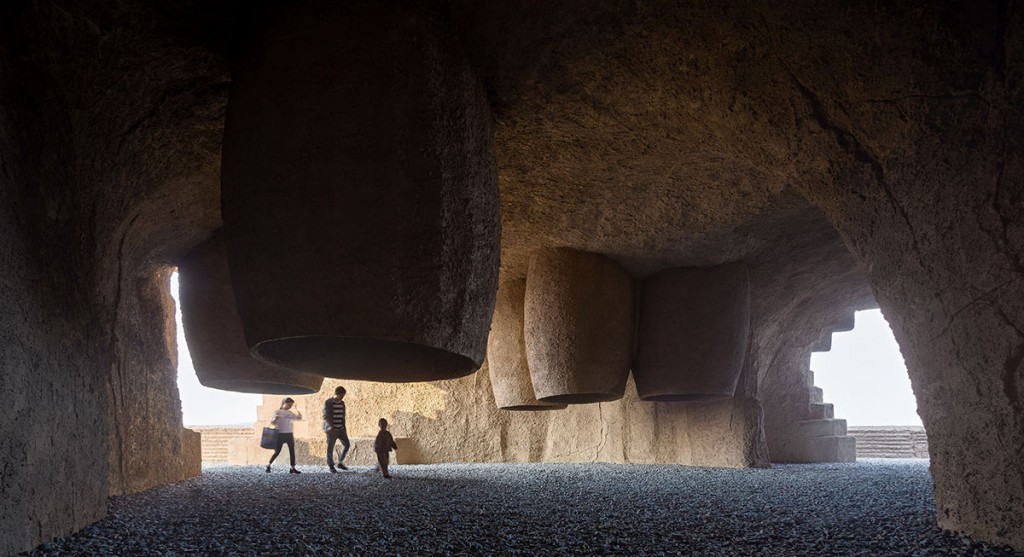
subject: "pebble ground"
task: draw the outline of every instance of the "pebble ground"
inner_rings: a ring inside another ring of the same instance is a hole
[[[44,545],[24,555],[129,555],[133,556],[224,555],[633,555],[810,555],[1022,555],[1005,548],[991,547],[938,529],[927,461],[876,459],[851,464],[777,465],[770,469],[718,469],[660,465],[559,464],[466,464],[393,466],[393,479],[387,481],[367,468],[331,475],[325,468],[301,467],[302,475],[289,475],[281,464],[270,475],[256,467],[205,467],[202,477],[111,500],[108,517],[73,536]]]

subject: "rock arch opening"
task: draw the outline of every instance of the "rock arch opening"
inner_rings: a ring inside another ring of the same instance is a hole
[[[316,113],[256,131],[258,106],[274,106],[276,98],[256,96],[228,110],[239,84],[240,25],[268,3],[218,2],[151,3],[126,0],[108,8],[93,2],[0,2],[0,84],[0,130],[0,387],[30,424],[0,434],[0,552],[16,551],[83,527],[104,514],[107,495],[133,492],[198,473],[193,438],[183,432],[167,339],[168,302],[165,271],[225,228],[240,246],[238,267],[245,267],[251,342],[320,334],[339,339],[361,336],[393,338],[467,357],[473,366],[434,362],[451,380],[393,410],[395,427],[427,435],[440,419],[453,436],[479,442],[473,458],[642,461],[757,467],[784,453],[796,422],[817,419],[808,358],[813,346],[860,309],[880,306],[902,348],[929,439],[939,525],[1024,549],[1024,192],[1023,8],[1014,2],[942,2],[916,7],[861,2],[836,11],[799,4],[664,2],[438,2],[441,13],[401,19],[424,32],[421,50],[409,47],[381,4],[383,22],[354,30],[382,48],[349,51],[379,82],[307,70],[291,80],[298,63],[331,57],[306,42],[312,57],[275,53],[281,107],[305,108],[290,86],[326,85],[316,104],[336,115],[357,104],[333,101],[337,85],[370,108],[341,116],[344,123],[372,124],[335,138]],[[502,279],[525,279],[533,252],[555,248],[593,254],[621,266],[621,290],[668,268],[708,268],[740,260],[749,268],[751,333],[732,399],[686,403],[643,401],[629,381],[618,400],[510,416],[497,410],[484,361],[492,289]],[[337,324],[319,301],[335,292],[364,312],[325,333],[306,329]],[[302,38],[305,24],[333,40],[329,19],[306,13],[287,37]],[[318,253],[361,264],[320,273]],[[62,443],[52,432],[69,427],[70,416],[90,425]],[[359,179],[334,187],[345,161],[359,169]],[[293,289],[289,273],[300,265],[313,280]],[[382,321],[375,309],[394,300],[401,311]],[[390,193],[378,180],[408,194],[393,212]],[[335,288],[337,276],[357,277],[364,288]],[[368,396],[416,389],[375,384]],[[270,357],[285,363],[296,361],[287,344]],[[287,297],[301,310],[297,316],[272,304]],[[366,369],[392,365],[370,350]],[[291,195],[309,181],[320,189],[310,196]],[[393,128],[414,132],[396,149]],[[355,157],[335,157],[337,146],[354,147]],[[327,138],[309,149],[293,142]]]
[[[899,347],[881,311],[876,309],[856,312],[856,326],[849,331],[833,332],[828,350],[816,350],[812,353],[810,364],[815,384],[835,406],[836,413],[844,417],[850,426],[921,426],[921,421],[917,411],[917,404]]]
[[[186,427],[199,426],[251,426],[256,417],[256,407],[262,399],[260,394],[238,392],[216,389],[203,385],[197,376],[183,328],[181,313],[178,272],[175,268],[169,278],[169,294],[175,302],[175,319],[174,323],[177,353],[177,384],[181,403],[183,423]]]
[[[826,342],[819,343],[811,355],[812,399],[833,406],[835,415],[845,422],[846,434],[856,439],[856,458],[928,458],[927,435],[917,411],[917,403],[902,354],[889,326],[879,309],[856,311],[855,327],[848,331],[834,331]]]

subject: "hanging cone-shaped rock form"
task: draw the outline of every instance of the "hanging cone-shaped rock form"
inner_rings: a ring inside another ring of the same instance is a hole
[[[539,250],[531,256],[527,275],[524,320],[527,359],[535,393],[539,401],[578,404],[616,400],[623,396],[629,372],[632,337],[632,280],[617,264],[603,256],[565,248]]]
[[[741,262],[710,268],[677,268],[662,271],[644,280],[640,316],[637,355],[633,365],[633,374],[639,396],[648,401],[675,401],[708,400],[733,396],[746,354],[749,332],[750,297],[747,270]]]
[[[526,284],[524,279],[504,281],[498,289],[495,311],[488,343],[488,365],[495,401],[498,407],[505,410],[525,410],[529,411],[561,409],[567,405],[540,401],[536,398],[527,362],[524,338],[524,303]]]
[[[457,42],[445,30],[431,3],[310,0],[284,4],[257,36],[235,73],[229,100],[223,150],[222,212],[231,243],[230,264],[246,338],[255,355],[272,362],[333,377],[395,382],[447,379],[471,374],[483,363],[497,284],[500,235],[496,173],[488,103]]]
[[[201,384],[213,388],[230,391],[270,394],[310,394],[318,392],[323,381],[322,376],[298,372],[261,362],[253,358],[245,341],[230,280],[225,245],[222,237],[216,236],[208,242],[194,249],[179,265],[179,292],[184,332],[197,376]]]

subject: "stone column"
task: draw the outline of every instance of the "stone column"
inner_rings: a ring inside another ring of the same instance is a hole
[[[524,302],[527,282],[523,279],[503,281],[498,290],[495,312],[488,343],[488,367],[496,405],[503,410],[549,410],[566,408],[566,405],[539,401],[535,394],[526,357],[526,350],[524,336]]]
[[[750,332],[750,290],[746,267],[740,262],[707,269],[686,268],[666,269],[644,280],[637,353],[632,370],[639,396],[647,401],[670,401],[709,400],[732,397],[742,370]]]
[[[205,386],[230,391],[272,394],[311,394],[319,391],[324,377],[291,370],[259,361],[253,358],[246,343],[237,311],[227,263],[227,247],[223,237],[218,233],[209,241],[197,247],[184,258],[179,266],[179,287],[183,328],[198,380]]]
[[[632,280],[616,263],[601,255],[565,248],[541,249],[531,256],[527,276],[524,318],[527,360],[536,396],[541,401],[576,404],[617,400],[623,396],[630,366],[633,322]]]
[[[477,371],[484,359],[497,282],[500,232],[497,186],[489,104],[458,43],[428,3],[339,2],[322,0],[291,3],[280,8],[254,38],[232,78],[223,149],[222,200],[224,223],[231,243],[230,264],[247,343],[260,358],[289,367],[333,377],[391,381],[424,381],[458,377]]]

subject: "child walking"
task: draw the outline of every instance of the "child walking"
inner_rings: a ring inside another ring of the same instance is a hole
[[[398,448],[391,433],[387,431],[388,423],[386,419],[382,418],[379,421],[380,430],[374,442],[374,449],[377,456],[380,469],[384,478],[391,478],[388,471],[389,457],[389,453],[392,449],[397,450]]]

